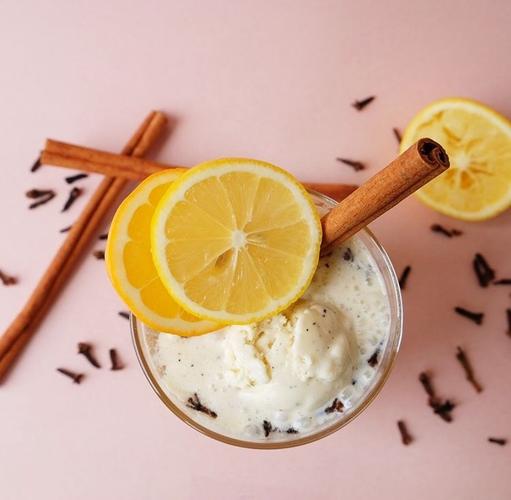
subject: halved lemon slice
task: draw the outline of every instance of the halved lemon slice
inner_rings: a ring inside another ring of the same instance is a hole
[[[157,331],[174,333],[184,336],[190,336],[204,333],[220,328],[217,324],[194,317],[182,309],[170,296],[160,280],[153,263],[150,247],[150,224],[156,205],[172,184],[186,169],[172,169],[151,175],[138,186],[120,205],[113,219],[109,232],[105,256],[108,273],[115,289],[127,305],[139,319]]]
[[[495,111],[475,101],[459,98],[450,98],[434,102],[418,113],[412,120],[404,133],[400,148],[402,152],[421,137],[430,137],[443,145],[449,155],[451,167],[445,172],[417,192],[417,196],[429,206],[447,215],[460,219],[472,221],[484,220],[497,215],[511,206],[511,122]]]
[[[174,183],[158,204],[151,227],[151,243],[154,261],[162,282],[176,301],[191,314],[222,323],[241,324],[257,321],[275,314],[285,308],[301,296],[309,284],[317,267],[322,233],[319,217],[312,201],[302,185],[289,173],[268,163],[249,159],[229,158],[204,163],[188,171]]]

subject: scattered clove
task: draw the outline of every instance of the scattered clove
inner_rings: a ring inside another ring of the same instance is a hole
[[[198,397],[197,393],[194,393],[193,397],[188,398],[188,403],[186,406],[195,410],[206,414],[212,417],[213,418],[217,418],[217,414],[202,404]]]
[[[456,357],[462,366],[465,372],[466,378],[472,385],[478,393],[482,392],[483,388],[475,378],[474,374],[473,369],[467,357],[465,352],[458,345],[457,350]]]
[[[463,232],[454,228],[450,230],[439,224],[434,224],[430,226],[431,231],[442,234],[447,237],[451,238],[457,236],[459,236],[463,234]]]
[[[96,259],[100,260],[104,260],[105,258],[105,252],[102,250],[95,250],[92,254]]]
[[[380,352],[380,348],[378,347],[368,359],[367,361],[370,366],[374,368],[378,363],[378,357]]]
[[[98,239],[101,240],[106,240],[108,237],[108,233],[104,233],[104,234],[99,235]]]
[[[111,370],[113,371],[120,370],[124,368],[124,366],[119,360],[117,351],[113,348],[112,347],[109,351],[110,358],[111,362]]]
[[[18,281],[17,278],[9,275],[0,270],[0,280],[4,286],[8,286],[17,284]]]
[[[77,187],[73,187],[70,192],[68,198],[63,207],[61,211],[62,212],[64,212],[68,210],[73,204],[79,196],[83,193],[82,189]]]
[[[442,401],[436,394],[431,381],[430,376],[425,372],[419,373],[419,380],[428,396],[428,405],[433,409],[434,413],[440,416],[444,421],[448,422],[452,422],[452,417],[451,413],[455,406],[453,402],[449,400]]]
[[[493,285],[511,285],[511,278],[503,278],[505,279],[501,279],[493,281]]]
[[[402,442],[405,446],[410,444],[413,440],[413,438],[410,434],[406,425],[404,421],[400,420],[396,422],[401,436],[401,440]]]
[[[402,137],[402,136],[399,130],[399,129],[394,127],[393,130],[394,135],[399,145],[400,143],[401,145]]]
[[[335,412],[339,412],[339,413],[343,412],[344,406],[342,402],[337,398],[335,398],[330,406],[326,407],[324,411],[328,414],[331,413]]]
[[[495,271],[491,268],[486,260],[480,253],[476,253],[473,262],[473,267],[477,277],[480,287],[486,287],[494,280],[495,276]]]
[[[36,171],[40,168],[42,164],[41,162],[41,158],[39,155],[32,165],[30,169],[31,172],[35,172]]]
[[[507,444],[507,439],[503,438],[488,437],[488,442],[493,443],[498,445],[503,446]]]
[[[399,279],[399,285],[401,290],[405,289],[406,284],[410,273],[411,271],[411,265],[410,267],[409,265],[405,267]]]
[[[120,311],[119,310],[118,315],[128,320],[130,319],[130,315],[129,312],[125,311]]]
[[[461,307],[458,306],[454,308],[454,311],[458,314],[469,319],[479,325],[481,325],[483,321],[484,317],[484,313],[479,313],[473,312]]]
[[[98,368],[102,367],[100,365],[94,356],[92,352],[92,347],[89,343],[81,342],[79,343],[78,344],[78,352],[79,354],[83,354],[86,358],[94,367]]]
[[[362,162],[358,161],[356,161],[344,158],[337,157],[336,160],[342,163],[351,167],[356,171],[364,170],[367,167]]]
[[[44,204],[48,202],[56,196],[56,194],[53,190],[49,190],[31,189],[24,194],[31,199],[35,199],[36,201],[29,205],[28,209],[33,209]]]
[[[88,177],[88,174],[83,173],[79,173],[81,174],[78,174],[66,177],[65,180],[67,184],[71,184],[77,181]]]
[[[66,233],[70,231],[72,227],[73,226],[68,226],[59,230],[60,233]]]
[[[62,368],[57,368],[56,370],[60,373],[72,379],[74,383],[79,384],[81,384],[80,383],[84,376],[84,374],[78,374],[66,369]]]
[[[370,96],[360,100],[355,100],[352,104],[352,105],[357,111],[361,111],[362,110],[373,101],[376,97],[377,96]]]

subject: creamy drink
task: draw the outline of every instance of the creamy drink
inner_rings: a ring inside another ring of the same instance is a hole
[[[258,323],[246,325],[231,325],[213,333],[187,338],[156,332],[145,326],[141,327],[140,338],[153,373],[157,374],[158,384],[174,404],[196,422],[218,434],[245,441],[286,441],[311,434],[353,411],[365,397],[378,372],[381,357],[385,351],[391,328],[391,309],[384,280],[371,254],[360,237],[355,236],[328,255],[321,258],[312,282],[300,300],[283,312]]]

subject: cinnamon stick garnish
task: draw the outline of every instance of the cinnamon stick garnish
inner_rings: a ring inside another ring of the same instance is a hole
[[[323,251],[327,251],[333,247],[337,246],[418,189],[443,172],[449,167],[449,159],[444,149],[437,143],[430,139],[425,138],[420,140],[399,156],[385,168],[371,178],[353,193],[335,207],[322,219],[323,233]]]
[[[0,379],[4,376],[31,337],[39,323],[43,320],[46,312],[55,299],[58,292],[64,284],[87,247],[90,240],[95,237],[98,228],[116,200],[124,187],[126,180],[107,177],[102,181],[89,201],[78,219],[73,225],[61,247],[22,310],[4,333],[0,340]],[[160,135],[166,123],[166,117],[161,112],[151,112],[127,144],[122,153],[126,155],[143,156]]]
[[[47,139],[45,148],[42,153],[41,158],[43,163],[62,167],[75,169],[132,180],[141,180],[154,173],[170,168],[185,169],[185,167],[168,165],[131,156],[115,154],[53,140]],[[324,194],[337,201],[341,201],[355,190],[358,186],[334,183],[303,183],[307,188]]]

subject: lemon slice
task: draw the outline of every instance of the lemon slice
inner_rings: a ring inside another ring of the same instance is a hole
[[[421,137],[430,137],[443,145],[449,155],[451,168],[417,192],[417,196],[426,204],[442,213],[462,220],[477,221],[494,217],[511,206],[511,122],[495,111],[475,101],[459,98],[450,98],[434,102],[418,113],[412,120],[404,133],[400,148],[402,152]]]
[[[321,239],[321,225],[314,204],[301,184],[290,174],[268,163],[249,159],[229,158],[204,163],[188,171],[174,183],[158,204],[151,227],[151,246],[157,270],[163,283],[176,301],[191,314],[222,323],[241,324],[257,321],[281,311],[301,296],[311,281],[318,262]]]
[[[184,311],[171,297],[160,281],[152,260],[150,248],[150,224],[156,205],[172,183],[181,175],[184,169],[173,169],[152,175],[142,182],[120,205],[113,219],[109,232],[105,256],[108,273],[115,289],[127,305],[139,319],[157,331],[174,333],[185,336],[197,335],[220,328],[217,324],[199,319]]]

